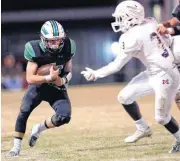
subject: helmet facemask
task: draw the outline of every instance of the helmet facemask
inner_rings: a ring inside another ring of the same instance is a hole
[[[118,15],[120,16],[116,15],[113,15],[114,18],[115,16],[115,22],[111,23],[112,29],[113,27],[114,32],[120,32],[120,31],[124,33],[125,32],[129,30],[130,26],[134,26],[132,23],[132,19],[130,19],[128,15]]]
[[[64,38],[59,38],[59,37],[51,39],[46,38],[42,36],[41,37],[41,38],[44,48],[48,51],[52,53],[54,53],[61,49],[61,47],[64,43]]]
[[[131,16],[127,14],[119,15],[114,15],[113,13],[113,17],[115,17],[115,22],[111,23],[112,29],[113,27],[114,32],[120,32],[120,31],[124,33],[125,32],[127,31],[134,26],[138,25],[142,22],[139,22],[138,18],[134,17]]]

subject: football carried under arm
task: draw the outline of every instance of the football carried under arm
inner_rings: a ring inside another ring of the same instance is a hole
[[[51,67],[49,69],[49,74],[45,75],[44,76],[41,72],[43,71],[41,69],[43,68],[39,68],[39,69],[38,71],[38,67],[37,63],[29,61],[28,62],[26,70],[26,79],[29,85],[30,84],[39,84],[46,83],[56,80],[56,77],[57,79],[59,73],[59,69],[54,69],[53,65],[51,65]],[[47,68],[46,71],[47,73]]]
[[[61,77],[56,78],[56,80],[50,83],[53,83],[57,85],[57,86],[61,86],[67,83],[71,80],[72,76],[72,59],[68,61],[65,65],[64,70],[66,74],[61,78]]]

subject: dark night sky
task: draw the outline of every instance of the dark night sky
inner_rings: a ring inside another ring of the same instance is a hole
[[[117,0],[28,0],[30,1],[24,0],[2,0],[2,13],[3,11],[18,10],[26,10],[41,9],[45,9],[62,8],[68,8],[85,7],[102,6],[108,6],[115,5],[117,2]]]
[[[30,1],[24,0],[2,0],[2,9],[1,7],[2,12],[14,11],[25,10],[33,10],[52,9],[71,8],[91,7],[108,6],[114,6],[117,4],[117,0],[28,0]],[[32,23],[10,23],[4,24],[2,25],[2,29],[3,33],[9,32],[12,30],[13,30],[17,32],[24,30],[27,31],[28,28],[35,31],[37,30],[37,27],[39,29],[43,22],[38,22]],[[107,22],[109,25],[111,22],[111,20],[109,19],[107,20],[102,20],[88,21],[82,25],[82,23],[79,27],[80,22],[73,23],[73,26],[74,28],[85,27],[85,28],[89,26],[89,25],[96,24],[96,26],[97,28],[99,24],[104,25],[106,26]],[[65,21],[67,22],[63,22],[64,26],[68,28],[72,26],[71,22]]]

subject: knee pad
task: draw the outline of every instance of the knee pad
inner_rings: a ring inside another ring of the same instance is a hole
[[[71,117],[68,115],[69,116],[58,115],[56,114],[52,116],[51,120],[54,126],[58,127],[64,124],[66,124],[70,122]]]
[[[129,96],[125,94],[122,92],[120,92],[117,97],[118,101],[122,104],[128,105],[126,104],[131,104],[136,100],[134,100]]]
[[[155,117],[155,119],[158,124],[165,125],[168,123],[169,123],[170,119],[171,121],[171,116],[170,115],[166,117],[160,116]]]
[[[176,95],[175,100],[176,103],[180,103],[180,92],[179,89]]]

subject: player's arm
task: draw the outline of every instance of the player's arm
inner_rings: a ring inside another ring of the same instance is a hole
[[[121,68],[133,57],[130,54],[128,55],[122,52],[116,57],[116,59],[112,62],[110,63],[106,66],[101,68],[96,71],[96,77],[100,78],[104,78],[105,77],[115,73],[121,70]]]
[[[65,83],[67,83],[71,80],[72,76],[72,58],[71,58],[65,65],[64,69],[65,75],[63,78],[65,79]],[[72,57],[74,56],[76,52],[76,44],[74,40],[70,39],[71,49],[71,53]]]
[[[65,72],[65,76],[63,78],[65,79],[65,83],[67,83],[71,80],[72,76],[72,59],[70,59],[65,65],[64,70]]]
[[[131,58],[131,56],[124,53],[120,53],[113,62],[109,63],[108,65],[101,68],[97,70],[93,70],[89,68],[85,67],[86,71],[82,71],[81,74],[83,74],[86,79],[86,80],[91,81],[93,80],[94,81],[100,78],[103,78],[114,73],[118,72]]]
[[[157,31],[161,34],[169,34],[173,35],[177,34],[176,28],[175,27],[179,25],[180,25],[180,5],[178,5],[173,11],[172,13],[173,17],[174,18],[172,18],[167,21],[161,23],[158,27]]]
[[[126,40],[122,39],[120,41],[120,47],[121,49],[119,54],[114,61],[108,64],[108,65],[97,70],[93,70],[89,68],[86,68],[86,71],[82,71],[81,74],[83,74],[86,79],[87,80],[89,81],[94,80],[94,81],[99,78],[103,78],[107,76],[117,72],[131,59],[134,52],[139,51],[140,48],[138,43],[134,40],[130,41],[126,38]]]
[[[162,23],[163,26],[167,28],[172,27],[174,27],[180,24],[180,21],[175,17],[171,18],[170,20],[163,22]]]
[[[45,76],[42,76],[36,75],[36,72],[38,67],[37,63],[29,61],[28,60],[26,71],[26,79],[29,85],[30,84],[37,84],[48,83],[54,80],[58,77],[59,71],[60,70],[54,70],[53,67],[53,65],[50,70],[50,74]]]
[[[36,72],[38,67],[37,63],[29,61],[28,61],[26,69],[26,79],[29,85],[30,84],[38,84],[45,83],[46,81],[45,76],[40,76],[36,75]]]
[[[53,83],[54,83],[59,86],[61,86],[67,83],[71,80],[72,76],[72,58],[67,62],[66,63],[64,69],[65,74],[62,78],[60,77],[57,78]],[[71,51],[71,56],[73,57],[75,55],[76,51],[76,44],[74,40],[70,39]]]
[[[41,84],[46,82],[50,82],[54,80],[58,77],[59,71],[54,71],[53,66],[50,70],[50,74],[45,76],[42,76],[36,75],[36,72],[38,68],[38,64],[34,62],[32,58],[35,57],[35,53],[30,43],[28,43],[30,42],[26,43],[24,53],[25,60],[26,58],[28,61],[26,69],[26,79],[29,84]]]
[[[172,14],[173,18],[172,18],[167,21],[162,23],[163,26],[167,28],[174,27],[178,25],[180,25],[180,4],[173,10]]]
[[[164,22],[160,24],[159,25],[157,31],[161,34],[169,34],[174,35],[175,33],[175,25],[176,27],[179,23],[180,25],[180,21],[176,18],[174,17],[168,21]]]
[[[71,80],[72,76],[72,59],[70,59],[65,65],[64,69],[65,75],[61,78],[62,77],[58,77],[55,81],[51,82],[57,85],[57,86],[61,86],[67,83]]]

